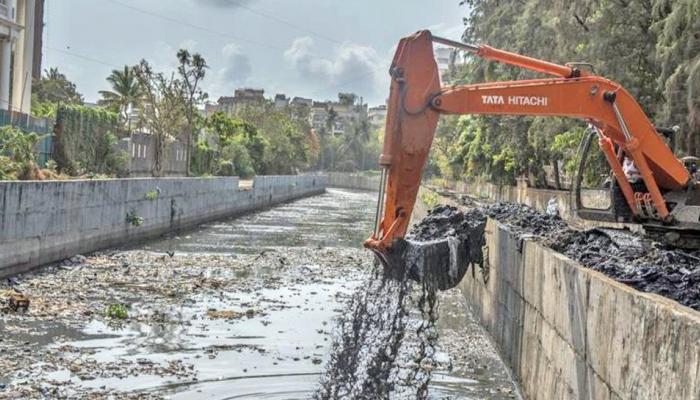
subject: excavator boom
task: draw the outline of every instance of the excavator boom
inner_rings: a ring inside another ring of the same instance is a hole
[[[429,31],[421,31],[402,39],[397,48],[390,71],[391,83],[383,149],[379,162],[383,172],[374,234],[364,244],[389,264],[392,246],[406,234],[440,114],[465,114],[568,117],[585,120],[597,131],[600,145],[631,210],[636,214],[644,210],[664,223],[673,223],[673,218],[661,191],[679,191],[688,187],[692,177],[660,136],[636,100],[619,84],[569,65],[561,65],[485,46],[465,44],[432,36]],[[459,48],[480,57],[552,76],[548,78],[442,87],[433,51],[433,42]],[[615,153],[615,145],[635,162],[649,193],[645,203],[641,205],[623,173],[619,158]]]

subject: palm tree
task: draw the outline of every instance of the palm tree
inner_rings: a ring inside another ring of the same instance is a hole
[[[131,129],[131,121],[130,112],[132,108],[138,106],[143,96],[143,92],[140,84],[133,67],[124,65],[123,70],[114,70],[106,79],[112,87],[112,91],[100,91],[99,93],[102,97],[98,102],[99,105],[116,110],[119,113],[120,117],[129,130]]]
[[[360,170],[364,168],[365,160],[365,147],[370,138],[370,128],[369,123],[365,116],[361,115],[358,119],[351,122],[349,129],[346,129],[343,138],[343,142],[338,149],[339,153],[346,157],[348,156],[352,159],[354,158],[355,164]]]

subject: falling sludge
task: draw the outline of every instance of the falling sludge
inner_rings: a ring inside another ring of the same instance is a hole
[[[428,397],[428,387],[435,364],[437,333],[435,325],[438,315],[436,291],[456,286],[470,267],[483,268],[484,234],[487,216],[498,221],[515,236],[528,236],[590,268],[595,269],[640,290],[664,295],[692,308],[700,309],[700,252],[691,253],[670,249],[624,232],[612,232],[601,229],[582,231],[572,229],[557,216],[542,213],[523,205],[502,203],[462,211],[450,206],[438,206],[413,228],[406,241],[398,243],[390,259],[401,268],[387,271],[378,266],[368,281],[354,295],[338,321],[331,355],[315,399],[424,399]]]
[[[484,238],[485,216],[479,212],[463,213],[452,207],[435,208],[426,218],[414,227],[407,240],[396,244],[390,258],[391,269],[377,266],[367,281],[352,297],[337,323],[331,355],[314,398],[319,399],[423,399],[428,398],[428,387],[432,372],[436,365],[437,321],[437,290],[453,287],[459,282],[470,265],[481,265]]]

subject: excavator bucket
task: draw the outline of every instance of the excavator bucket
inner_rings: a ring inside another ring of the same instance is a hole
[[[445,290],[455,287],[461,280],[469,266],[469,247],[467,242],[457,237],[450,237],[431,241],[422,242],[403,239],[398,239],[389,250],[384,264],[387,271],[396,278],[407,277],[423,285],[430,290]]]
[[[463,212],[451,206],[438,206],[429,212],[428,216],[414,226],[407,238],[397,238],[385,249],[372,248],[384,265],[386,274],[396,279],[403,279],[407,277],[422,284],[427,288],[433,290],[446,290],[454,287],[460,282],[470,265],[483,265],[483,247],[485,243],[484,232],[487,218],[477,210]]]

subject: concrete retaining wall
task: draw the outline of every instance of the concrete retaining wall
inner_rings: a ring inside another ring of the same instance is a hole
[[[583,267],[562,255],[531,241],[514,238],[501,226],[490,220],[487,226],[488,274],[482,273],[478,267],[467,273],[460,286],[475,316],[490,333],[520,383],[525,399],[587,399],[606,400],[629,399],[700,399],[700,313],[657,295],[642,293]]]
[[[365,190],[379,191],[380,176],[369,176],[358,174],[334,172],[328,172],[328,183],[330,187]]]
[[[82,253],[153,237],[175,229],[185,229],[207,221],[233,216],[271,206],[278,203],[323,192],[327,184],[326,176],[257,176],[251,190],[240,190],[237,177],[208,178],[158,178],[64,181],[0,182],[0,276],[12,275],[46,263],[63,259]],[[140,218],[143,224],[137,226]]]

